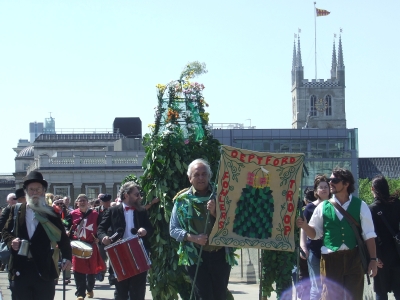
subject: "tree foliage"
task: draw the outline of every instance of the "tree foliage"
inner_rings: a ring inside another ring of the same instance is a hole
[[[371,187],[372,181],[367,178],[365,179],[359,179],[359,198],[363,200],[368,204],[371,204],[374,200],[373,196],[371,192]],[[395,193],[395,192],[400,190],[400,179],[393,179],[387,178],[390,194]]]

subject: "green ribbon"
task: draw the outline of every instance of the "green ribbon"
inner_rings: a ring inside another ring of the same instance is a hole
[[[202,125],[202,120],[197,108],[195,107],[191,101],[187,101],[187,104],[189,108],[192,115],[192,117],[194,128],[194,135],[195,141],[199,141],[203,139],[204,135],[204,131],[201,125]]]
[[[51,222],[49,221],[47,217],[45,217],[40,214],[36,212],[35,213],[35,218],[40,222],[44,229],[51,242],[59,242],[61,239],[61,230]]]

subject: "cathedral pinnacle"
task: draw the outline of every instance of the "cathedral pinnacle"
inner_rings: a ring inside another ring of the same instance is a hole
[[[302,69],[303,68],[302,63],[301,53],[300,40],[300,36],[298,36],[298,41],[297,56],[297,61],[296,65],[298,69]]]
[[[341,36],[339,36],[339,40],[338,53],[338,69],[342,69],[342,70],[344,69],[343,52],[342,47]]]
[[[334,40],[333,45],[332,59],[331,72],[331,79],[335,79],[336,77],[337,61],[336,51],[335,46],[335,42]]]

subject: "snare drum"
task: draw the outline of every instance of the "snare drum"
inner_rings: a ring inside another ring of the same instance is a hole
[[[109,258],[111,264],[114,270],[115,275],[118,281],[121,281],[139,274],[146,271],[150,269],[151,263],[150,259],[146,251],[142,241],[138,236],[132,237],[117,241],[117,242],[107,246],[104,248]]]
[[[72,255],[76,256],[76,257],[84,259],[88,259],[92,256],[93,250],[92,246],[89,244],[85,242],[76,240],[72,240],[74,241],[71,241]]]

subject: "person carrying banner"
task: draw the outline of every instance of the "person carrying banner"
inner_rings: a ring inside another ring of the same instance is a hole
[[[340,207],[351,216],[357,223],[361,224],[362,232],[362,237],[367,247],[370,258],[368,266],[368,274],[373,277],[377,274],[377,263],[375,243],[375,232],[370,211],[366,203],[358,198],[352,195],[355,189],[354,185],[355,181],[351,172],[342,168],[335,168],[328,180],[330,184],[330,190],[333,195],[332,199],[324,202],[316,207],[308,225],[301,217],[297,218],[296,223],[298,227],[302,228],[309,238],[316,240],[323,238],[323,245],[321,249],[321,256],[320,271],[322,282],[322,290],[321,299],[343,299],[346,295],[350,299],[363,299],[364,276],[364,272],[357,244],[357,240],[349,222],[339,211]],[[341,289],[334,285],[339,285]]]
[[[210,182],[212,175],[210,165],[204,159],[197,159],[189,164],[187,174],[192,185],[191,187],[180,192],[175,198],[175,202],[170,221],[170,235],[180,243],[179,253],[180,253],[179,265],[185,265],[192,281],[195,286],[196,299],[217,299],[222,300],[226,299],[227,287],[230,275],[231,267],[235,262],[233,255],[233,248],[209,245],[208,238],[216,219],[216,206],[212,188]],[[196,282],[194,282],[198,262],[200,264],[198,270]],[[202,245],[203,247],[201,258],[197,256]],[[208,211],[210,216],[207,218]]]
[[[52,208],[47,205],[44,195],[48,185],[40,172],[32,171],[26,177],[23,185],[26,195],[26,203],[21,203],[16,216],[13,208],[2,232],[3,240],[7,242],[11,251],[11,255],[9,267],[9,278],[14,281],[14,292],[18,299],[30,300],[37,299],[50,300],[54,299],[55,291],[54,279],[58,278],[58,270],[57,266],[58,256],[58,249],[60,249],[63,259],[62,270],[69,270],[72,256],[70,242],[59,217],[54,212]],[[14,214],[16,218],[14,221]]]
[[[93,298],[94,294],[93,290],[95,282],[95,275],[105,269],[105,265],[102,259],[97,245],[98,240],[95,236],[97,229],[97,223],[98,213],[95,211],[89,208],[88,199],[85,194],[80,194],[77,198],[78,208],[72,211],[67,217],[67,225],[70,229],[69,234],[71,240],[82,241],[89,245],[93,249],[90,258],[83,258],[79,257],[74,254],[72,261],[74,272],[74,276],[77,290],[75,294],[77,296],[77,300],[83,300],[86,296],[89,298]]]

